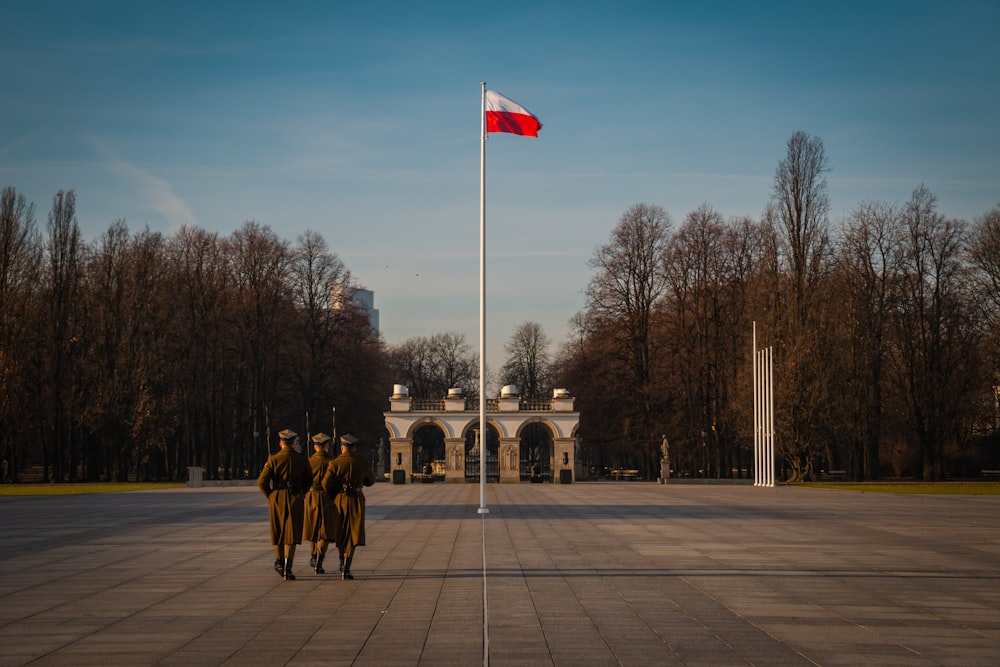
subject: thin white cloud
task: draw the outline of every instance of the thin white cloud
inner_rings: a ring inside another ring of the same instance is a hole
[[[0,145],[0,156],[5,156],[13,153],[22,146],[29,145],[40,132],[37,130],[33,130],[22,136],[16,138],[4,145]]]
[[[110,172],[136,185],[140,194],[150,207],[161,215],[169,228],[173,230],[185,225],[195,227],[198,223],[196,215],[187,203],[173,191],[171,184],[164,179],[148,171],[137,164],[124,159],[113,150],[107,142],[96,136],[90,135],[89,140],[103,165]]]

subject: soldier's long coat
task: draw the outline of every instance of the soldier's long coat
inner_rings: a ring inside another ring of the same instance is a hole
[[[283,448],[279,452],[269,457],[258,478],[258,488],[268,499],[271,539],[273,544],[300,544],[302,539],[304,504],[304,494],[309,489],[312,479],[308,460],[302,455],[289,448]]]
[[[324,488],[331,494],[338,516],[336,535],[336,544],[339,549],[344,549],[348,543],[357,546],[365,546],[365,497],[361,487],[374,485],[375,479],[374,472],[366,459],[346,450],[329,463],[323,483]]]
[[[312,474],[312,485],[305,498],[304,539],[311,542],[319,542],[323,540],[333,542],[336,538],[337,515],[332,498],[322,485],[326,470],[331,459],[326,453],[321,451],[308,458]]]

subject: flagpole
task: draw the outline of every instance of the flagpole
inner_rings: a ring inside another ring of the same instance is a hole
[[[482,81],[480,176],[480,318],[479,353],[480,366],[479,379],[479,428],[480,498],[479,514],[488,514],[489,510],[486,503],[486,474],[487,452],[486,411],[486,390],[485,333],[486,329],[485,304],[485,266],[486,262],[485,245],[485,145],[487,133],[486,129],[485,102],[486,83]]]
[[[752,331],[752,376],[753,398],[753,444],[754,486],[760,486],[762,466],[760,459],[760,444],[759,400],[760,402],[758,371],[758,358],[756,344],[756,322],[753,320]]]

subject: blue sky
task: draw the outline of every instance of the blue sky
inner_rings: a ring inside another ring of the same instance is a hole
[[[642,202],[664,206],[676,223],[705,202],[727,216],[762,214],[787,140],[798,129],[823,139],[832,170],[827,177],[835,226],[862,200],[905,201],[922,182],[937,196],[941,213],[971,221],[1000,202],[1000,2],[987,2],[693,3],[647,2],[341,2],[66,2],[16,0],[4,6],[4,38],[0,42],[0,186],[12,186],[34,203],[42,230],[55,192],[73,188],[83,237],[93,241],[116,219],[168,233],[185,223],[228,234],[250,219],[266,224],[291,243],[308,228],[320,232],[362,285],[375,291],[384,337],[390,343],[446,331],[461,332],[478,347],[479,125],[481,81],[530,109],[545,124],[538,139],[492,134],[487,144],[487,359],[494,369],[503,362],[503,344],[518,323],[536,320],[557,344],[566,339],[568,320],[583,306],[589,259],[630,205]]]

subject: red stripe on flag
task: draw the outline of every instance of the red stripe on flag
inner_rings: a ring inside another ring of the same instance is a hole
[[[537,137],[542,125],[534,116],[523,114],[499,111],[487,111],[486,115],[487,125],[487,132],[500,132],[511,133],[526,136]]]

